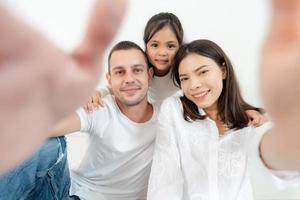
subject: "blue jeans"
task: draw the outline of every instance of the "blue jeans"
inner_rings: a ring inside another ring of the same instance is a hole
[[[69,169],[68,166],[67,161],[66,142],[64,137],[57,137],[55,138],[51,138],[33,155],[19,166],[6,174],[0,177],[0,200],[61,200],[80,199],[77,197],[69,197],[70,181]]]

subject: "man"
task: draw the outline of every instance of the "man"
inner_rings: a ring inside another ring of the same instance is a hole
[[[126,0],[95,0],[95,4],[92,11],[85,35],[78,48],[74,50],[72,54],[68,55],[50,42],[35,30],[34,30],[0,4],[0,25],[1,29],[0,46],[0,108],[1,112],[0,119],[0,152],[1,157],[0,168],[0,174],[17,164],[37,149],[40,144],[49,136],[50,129],[67,114],[86,101],[91,94],[97,84],[101,68],[99,64],[102,55],[118,28],[125,10]],[[67,101],[63,101],[67,98],[71,98]]]
[[[86,199],[90,200],[103,199],[109,200],[120,199],[136,200],[137,199],[146,199],[147,188],[152,158],[156,129],[156,114],[158,110],[157,106],[152,106],[147,100],[147,93],[150,81],[153,73],[152,69],[148,68],[146,56],[141,48],[132,42],[125,41],[119,43],[113,47],[109,56],[109,71],[107,75],[108,83],[115,97],[109,95],[103,99],[106,105],[92,113],[87,113],[81,109],[69,116],[56,126],[52,134],[53,136],[57,136],[81,130],[87,132],[92,141],[88,148],[82,161],[78,168],[71,172],[71,187],[70,194],[75,196],[69,197],[64,185],[69,185],[67,169],[65,162],[67,156],[62,156],[61,152],[64,153],[65,147],[64,141],[61,137],[51,139],[52,144],[52,150],[47,153],[53,157],[51,166],[44,149],[40,150],[42,156],[35,160],[28,161],[24,166],[29,166],[33,163],[40,162],[44,165],[48,162],[50,166],[47,170],[43,170],[43,174],[52,174],[53,178],[48,178],[60,196],[55,197],[59,199]],[[10,188],[9,191],[14,191],[14,193],[7,193],[7,188],[16,183],[21,182],[25,185],[24,178],[29,170],[21,166],[21,168],[5,176],[0,182],[0,198],[11,199],[18,199],[22,196],[14,196],[33,193],[34,192],[23,191],[19,194],[20,188]],[[45,187],[40,189],[45,195],[49,195],[48,188],[48,184]],[[18,178],[15,174],[22,171],[22,178]],[[59,181],[56,173],[57,172],[63,181]],[[62,169],[54,172],[51,168]],[[56,158],[52,152],[58,152]],[[38,175],[40,170],[36,170]]]

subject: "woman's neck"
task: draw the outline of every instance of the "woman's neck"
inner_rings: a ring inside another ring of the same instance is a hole
[[[213,120],[215,122],[218,129],[219,133],[220,136],[224,135],[224,133],[228,130],[228,126],[223,122],[218,112],[217,108],[207,108],[209,109],[204,109],[204,110],[209,118]]]

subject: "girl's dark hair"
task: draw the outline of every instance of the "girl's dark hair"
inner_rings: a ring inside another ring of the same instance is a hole
[[[144,42],[146,45],[153,36],[156,33],[167,25],[171,28],[174,33],[175,34],[179,44],[181,45],[183,41],[183,36],[184,34],[181,23],[177,16],[171,13],[165,12],[161,12],[151,17],[147,23],[144,32]]]
[[[226,72],[227,74],[226,79],[223,80],[223,89],[218,100],[218,114],[223,122],[231,129],[238,129],[246,127],[248,125],[249,119],[245,112],[247,110],[255,110],[263,114],[263,109],[251,106],[251,105],[245,102],[241,95],[238,83],[236,79],[231,61],[229,59],[222,49],[215,43],[209,40],[196,40],[190,43],[182,45],[178,51],[175,57],[172,69],[172,77],[175,85],[180,87],[179,70],[179,66],[182,60],[186,57],[191,54],[197,54],[211,59],[220,67],[226,67]],[[190,100],[185,96],[181,97],[181,101],[183,105],[184,113],[184,119],[187,121],[201,120],[206,118],[206,116],[200,114],[197,105]]]

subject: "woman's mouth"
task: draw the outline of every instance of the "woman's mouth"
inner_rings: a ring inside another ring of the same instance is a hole
[[[205,91],[199,92],[191,95],[192,97],[198,100],[202,100],[203,99],[209,94],[211,90],[207,90]]]

